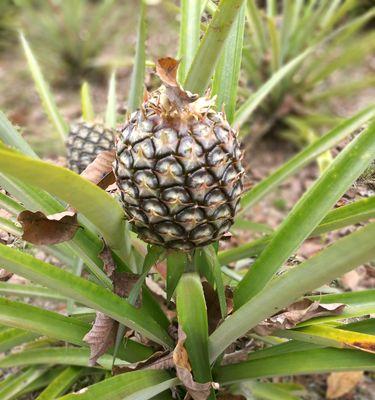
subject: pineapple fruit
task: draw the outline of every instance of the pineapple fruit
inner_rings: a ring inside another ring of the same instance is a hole
[[[164,85],[151,94],[147,94],[141,109],[131,114],[116,143],[116,158],[114,168],[117,184],[122,194],[122,200],[125,211],[136,231],[144,241],[169,248],[186,251],[215,242],[223,236],[231,227],[243,187],[242,179],[244,172],[241,163],[242,156],[236,133],[227,122],[224,113],[214,110],[211,99],[197,96],[183,90],[176,81],[177,61],[169,58],[158,60],[157,72]]]
[[[114,145],[114,131],[106,127],[100,123],[79,122],[71,126],[67,141],[67,153],[68,167],[75,172],[79,174],[83,172],[86,168],[101,152],[113,149]]]

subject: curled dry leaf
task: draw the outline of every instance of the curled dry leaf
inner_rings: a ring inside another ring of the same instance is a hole
[[[90,163],[87,167],[81,174],[81,176],[87,179],[96,185],[97,185],[103,189],[105,189],[116,181],[112,169],[112,165],[114,161],[115,157],[115,150],[110,151],[103,151],[96,157],[94,161]]]
[[[338,372],[332,373],[328,376],[327,380],[327,384],[326,399],[336,399],[352,391],[356,386],[363,378],[363,371],[347,371],[345,372]]]
[[[0,268],[0,281],[8,281],[13,275],[14,274],[2,268]]]
[[[254,328],[255,332],[260,335],[268,335],[278,329],[292,329],[299,323],[313,318],[331,315],[340,315],[345,307],[345,304],[334,303],[330,304],[321,304],[316,301],[312,301],[308,299],[304,299],[290,305],[287,309],[267,319]]]
[[[127,372],[143,369],[163,370],[173,368],[174,366],[173,360],[172,353],[168,351],[158,351],[153,354],[147,359],[143,361],[125,366],[118,367],[114,367],[113,372],[115,375]]]
[[[173,352],[173,361],[175,365],[177,375],[185,387],[191,397],[195,400],[206,400],[210,394],[211,389],[213,386],[213,382],[199,383],[194,381],[193,377],[191,373],[191,368],[188,357],[188,354],[184,346],[186,335],[181,328],[179,328],[178,337],[178,341],[176,346]]]
[[[177,80],[177,73],[178,67],[180,62],[170,57],[166,57],[157,60],[156,65],[156,72],[160,79],[167,85],[176,87],[179,86]]]
[[[108,316],[100,312],[97,312],[94,324],[90,331],[87,333],[83,339],[90,347],[90,354],[89,365],[93,367],[96,363],[99,357],[103,355],[107,350],[107,349],[113,345],[118,327],[118,323],[114,320]]]
[[[67,211],[47,216],[43,213],[39,211],[34,212],[26,210],[19,213],[17,220],[21,223],[23,230],[22,239],[36,245],[50,245],[64,242],[72,239],[79,227],[77,220],[77,214],[72,211]]]

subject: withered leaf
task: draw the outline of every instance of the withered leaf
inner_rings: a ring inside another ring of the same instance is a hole
[[[147,359],[136,363],[124,366],[118,367],[114,367],[113,372],[116,375],[121,373],[139,370],[140,369],[146,369],[163,370],[173,368],[174,366],[172,355],[169,351],[158,351],[153,354]]]
[[[178,342],[173,352],[173,361],[175,365],[177,375],[185,387],[191,397],[195,400],[206,400],[210,394],[211,389],[213,386],[213,382],[199,383],[194,381],[193,377],[191,373],[191,368],[188,357],[188,354],[184,346],[186,335],[179,326],[178,338]]]
[[[13,273],[6,270],[2,268],[0,268],[0,281],[8,281],[13,275]]]
[[[328,376],[327,381],[327,386],[326,399],[334,399],[339,398],[343,396],[353,390],[358,383],[362,380],[363,376],[363,371],[349,371],[345,372],[338,372],[332,373]]]
[[[260,335],[268,335],[278,329],[292,329],[299,323],[313,318],[332,315],[337,315],[341,313],[345,307],[345,304],[334,303],[330,304],[321,304],[317,301],[313,301],[306,298],[292,304],[285,310],[269,318],[256,326],[253,331]]]
[[[164,57],[166,58],[161,58],[157,60],[156,65],[156,72],[160,79],[166,84],[170,86],[175,87],[179,86],[177,82],[177,73],[178,67],[180,62],[170,57]]]
[[[97,185],[103,189],[105,189],[110,185],[115,182],[115,179],[112,168],[112,164],[115,158],[115,150],[109,151],[103,151],[96,157],[94,161],[90,163],[87,167],[81,174],[81,176],[87,179],[96,185]]]
[[[93,367],[96,363],[99,357],[106,353],[109,347],[111,347],[114,343],[116,332],[118,327],[118,323],[114,320],[108,316],[100,312],[97,311],[95,321],[91,329],[85,336],[83,340],[90,345],[90,354],[89,365]]]
[[[98,256],[103,262],[103,269],[106,274],[111,280],[113,279],[113,275],[115,271],[116,267],[112,256],[111,251],[108,246],[104,244],[102,249]]]
[[[34,212],[26,210],[19,213],[17,220],[21,223],[23,230],[22,239],[36,245],[50,245],[64,242],[72,239],[79,227],[77,220],[77,214],[72,211],[67,211],[47,216],[43,213],[39,211]]]

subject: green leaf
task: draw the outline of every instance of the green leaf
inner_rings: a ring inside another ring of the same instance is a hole
[[[219,59],[223,46],[237,15],[240,11],[244,0],[221,0],[204,36],[201,41],[183,85],[185,89],[195,93],[203,94],[209,83],[214,71],[216,64]]]
[[[321,345],[325,346],[341,348],[354,348],[365,351],[374,352],[370,349],[375,349],[375,335],[373,335],[356,332],[342,330],[334,327],[326,326],[321,324],[317,325],[308,326],[296,329],[284,330],[277,330],[274,334],[277,336]]]
[[[19,345],[30,341],[39,336],[36,334],[19,329],[15,328],[4,329],[4,330],[0,332],[0,352],[3,353]]]
[[[54,300],[65,301],[68,299],[55,291],[52,291],[46,288],[40,286],[36,286],[28,283],[27,285],[21,284],[15,284],[4,282],[0,282],[0,295],[14,296],[19,297],[33,297],[49,299]]]
[[[93,223],[100,231],[108,244],[115,249],[121,249],[124,245],[124,216],[122,208],[117,201],[100,188],[70,170],[42,161],[26,157],[12,150],[0,147],[0,171],[10,175],[23,181],[41,188],[58,197],[65,201],[79,211]]]
[[[299,400],[302,399],[298,396],[293,395],[290,391],[286,390],[274,383],[265,382],[249,381],[244,384],[246,388],[248,387],[253,395],[258,399],[267,400]]]
[[[176,294],[177,313],[179,325],[186,335],[185,347],[188,353],[194,376],[196,381],[202,383],[208,382],[212,380],[208,354],[208,331],[207,310],[202,286],[199,275],[195,273],[184,273],[178,284]]]
[[[151,370],[142,370],[118,375],[88,387],[79,394],[69,394],[59,398],[59,400],[74,400],[78,398],[81,400],[129,400],[133,399],[142,400],[147,400],[167,389],[174,387],[178,382],[177,378],[171,379],[169,375],[165,371]]]
[[[167,299],[169,302],[173,295],[179,281],[181,277],[185,270],[187,263],[187,256],[183,253],[178,251],[174,251],[167,254],[167,276],[166,283]]]
[[[347,292],[321,295],[307,296],[310,300],[318,301],[322,304],[341,303],[354,306],[358,305],[367,304],[371,304],[375,305],[375,289],[371,289],[367,290],[361,290],[353,292]]]
[[[294,58],[273,74],[271,78],[265,83],[252,95],[242,104],[235,114],[234,120],[234,124],[236,127],[240,127],[247,121],[254,111],[269,93],[289,74],[312,53],[313,48],[309,48]],[[248,133],[250,133],[250,130],[245,130],[243,136]]]
[[[57,132],[60,136],[62,141],[65,143],[65,139],[68,133],[69,129],[67,123],[63,119],[59,112],[51,93],[47,83],[44,78],[42,72],[34,55],[25,37],[21,33],[20,38],[28,63],[30,71],[34,80],[35,85],[41,100],[46,113]]]
[[[245,4],[243,4],[241,8],[240,12],[237,16],[226,40],[225,45],[217,65],[213,79],[212,88],[212,94],[217,96],[216,105],[220,111],[224,105],[225,107],[226,116],[230,124],[232,122],[236,105],[238,84],[241,64],[243,43],[245,19]]]
[[[248,301],[223,322],[211,336],[209,341],[210,357],[211,361],[216,359],[235,339],[243,335],[260,322],[292,303],[306,293],[317,288],[354,268],[359,265],[375,258],[375,248],[371,239],[375,234],[375,222],[341,239],[305,262],[274,279],[268,284],[266,288]]]
[[[325,218],[321,222],[318,226],[312,233],[312,235],[318,235],[325,232],[331,231],[350,225],[365,221],[375,217],[375,197],[368,197],[370,198],[365,198],[344,206],[335,209],[329,212]]]
[[[116,107],[117,102],[116,99],[116,71],[113,71],[110,77],[109,83],[106,112],[105,121],[106,125],[111,128],[115,128],[117,119],[116,116],[117,112]]]
[[[5,381],[5,385],[0,386],[0,398],[3,400],[8,400],[16,398],[19,393],[24,389],[24,387],[28,385],[40,377],[46,370],[45,368],[37,367],[33,367],[17,375],[12,375]]]
[[[351,371],[358,370],[375,371],[375,355],[355,350],[347,350],[328,348],[326,349],[317,349],[280,355],[256,360],[252,360],[236,364],[220,367],[214,376],[214,380],[224,385],[245,380],[257,378],[291,375],[310,374],[323,373],[335,371]]]
[[[270,242],[237,287],[234,296],[236,307],[239,307],[262,289],[277,271],[282,264],[299,246],[310,234],[352,183],[366,168],[375,156],[375,143],[374,139],[375,123],[372,124],[347,146],[336,158],[310,189],[306,192],[276,231]]]
[[[82,368],[71,366],[66,368],[56,376],[46,388],[41,392],[37,398],[37,400],[51,400],[56,399],[56,397],[62,394],[81,376],[83,371]]]
[[[38,157],[33,150],[23,138],[21,134],[17,130],[9,121],[4,114],[0,110],[0,139],[5,143],[12,147],[19,149],[23,153],[31,157],[37,158]]]
[[[166,331],[146,312],[144,308],[138,309],[130,305],[126,300],[122,299],[110,291],[100,286],[68,272],[60,269],[36,259],[29,255],[0,244],[0,259],[3,264],[8,270],[18,274],[58,292],[81,303],[82,304],[104,313],[112,318],[129,327],[138,331],[156,342],[167,346],[171,346],[172,342]]]
[[[90,87],[88,83],[89,82],[84,82],[81,87],[81,104],[82,114],[83,120],[87,122],[91,122],[94,120],[95,116],[92,102],[91,91]]]
[[[132,112],[139,108],[142,102],[144,90],[145,65],[146,61],[146,52],[145,45],[147,37],[146,26],[146,3],[142,0],[140,2],[139,18],[139,22],[137,36],[136,52],[135,54],[134,65],[130,85],[128,101],[128,113]]]
[[[0,204],[1,208],[5,209],[5,210],[14,215],[18,215],[20,212],[24,211],[25,208],[12,198],[1,192],[0,193]]]
[[[85,367],[89,365],[90,349],[86,348],[66,347],[50,347],[46,348],[27,349],[10,354],[0,359],[0,368],[10,368],[37,365],[68,365],[81,366]],[[106,354],[99,358],[98,363],[106,369],[111,371],[112,365],[112,355]],[[125,364],[124,361],[119,360],[118,364]]]
[[[86,347],[88,346],[82,339],[91,328],[91,324],[89,324],[76,318],[64,316],[54,312],[41,309],[37,307],[0,298],[0,323],[2,324],[34,333],[39,336],[43,335],[54,339],[68,342],[77,345]],[[136,362],[147,358],[152,354],[151,350],[140,344],[130,340],[127,342],[126,351],[123,348],[119,353],[121,358],[130,362]]]
[[[258,52],[260,56],[267,50],[267,45],[266,41],[264,25],[262,20],[261,11],[256,4],[255,0],[247,0],[246,5],[246,14],[248,23],[252,34],[252,38],[254,42],[254,45]]]
[[[239,218],[236,218],[235,222],[231,229],[234,230],[247,230],[255,232],[266,233],[272,233],[273,229],[267,225],[262,223],[258,223]]]
[[[179,66],[178,75],[179,81],[183,82],[190,67],[199,44],[200,32],[200,20],[202,4],[202,0],[181,0],[181,10],[180,37],[178,57],[181,61]]]

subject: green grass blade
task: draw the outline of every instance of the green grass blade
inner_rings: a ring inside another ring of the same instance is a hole
[[[310,300],[318,301],[322,304],[339,303],[343,303],[349,305],[354,305],[371,304],[375,305],[375,289],[371,289],[367,290],[363,290],[352,292],[346,292],[335,294],[317,295],[311,296],[307,296]]]
[[[200,30],[200,20],[202,4],[202,0],[181,0],[181,10],[180,37],[178,57],[181,61],[179,66],[178,75],[179,81],[183,82],[191,65],[199,44]]]
[[[1,324],[33,333],[37,336],[46,336],[53,339],[64,341],[80,346],[88,347],[87,343],[83,342],[83,338],[91,328],[91,324],[87,323],[76,318],[69,317],[50,311],[44,310],[27,304],[11,301],[0,297],[0,322]],[[147,358],[152,354],[152,350],[129,339],[127,343],[125,352],[123,347],[118,355],[123,359],[130,362],[136,362]]]
[[[88,387],[86,390],[79,395],[80,400],[94,400],[98,399],[103,400],[146,400],[178,384],[178,378],[171,379],[167,372],[158,370],[143,370],[121,374]],[[69,394],[59,398],[59,400],[76,400],[77,394]]]
[[[309,48],[290,61],[281,68],[264,84],[251,96],[245,101],[235,114],[234,122],[235,126],[240,127],[247,121],[254,111],[269,93],[289,74],[312,53],[313,48]]]
[[[272,18],[268,18],[267,21],[268,28],[270,40],[271,65],[271,69],[274,73],[280,68],[281,64],[280,34],[276,26],[276,21]]]
[[[287,306],[305,294],[331,281],[361,264],[374,259],[375,255],[375,249],[372,238],[375,234],[375,222],[345,237],[308,260],[273,280],[266,288],[248,301],[221,324],[211,336],[209,341],[210,357],[211,361],[215,360],[235,339],[243,335],[260,322]]]
[[[10,175],[23,181],[41,188],[58,197],[65,201],[82,213],[86,217],[99,229],[108,244],[115,249],[121,249],[124,245],[124,214],[118,202],[104,191],[92,183],[69,170],[52,164],[26,157],[16,152],[6,149],[0,147],[0,171]]]
[[[363,125],[367,121],[375,116],[375,107],[372,106],[361,111],[353,117],[348,119],[318,140],[308,146],[303,150],[293,157],[260,183],[256,185],[243,196],[241,200],[242,213],[247,209],[252,206],[270,192],[287,178],[315,159],[315,158],[335,145],[351,133]]]
[[[224,105],[225,107],[226,116],[230,124],[232,123],[236,106],[238,83],[241,64],[243,43],[245,19],[245,4],[243,4],[241,8],[240,12],[237,16],[228,36],[213,77],[212,94],[217,96],[216,104],[218,109],[221,110]]]
[[[146,52],[145,45],[147,37],[146,26],[146,5],[144,1],[145,0],[141,0],[140,4],[139,19],[137,38],[136,50],[129,92],[128,103],[128,113],[132,112],[139,108],[142,102],[144,91],[145,66],[146,60]]]
[[[181,278],[178,284],[176,294],[177,312],[179,325],[185,333],[187,337],[185,343],[185,347],[188,353],[194,376],[196,381],[202,383],[208,382],[212,380],[209,361],[208,350],[208,331],[207,310],[202,286],[199,275],[195,273],[185,273]]]
[[[4,209],[10,213],[14,215],[17,215],[24,210],[24,207],[21,205],[16,201],[2,192],[0,192],[0,207]]]
[[[52,400],[63,394],[83,373],[83,369],[78,367],[71,366],[66,368],[53,379],[50,383],[39,395],[36,400]]]
[[[351,371],[358,370],[375,371],[375,355],[359,351],[350,350],[330,349],[323,349],[309,350],[287,354],[251,361],[220,367],[214,377],[219,383],[224,385],[244,380],[269,377],[289,375],[312,374],[336,371]]]
[[[116,114],[117,114],[116,105],[117,101],[116,100],[116,71],[113,71],[110,77],[109,83],[106,112],[105,121],[106,125],[111,128],[115,128],[116,126],[116,119],[117,121]]]
[[[92,102],[91,89],[88,83],[89,82],[84,82],[81,87],[81,104],[82,114],[83,120],[87,122],[91,122],[94,120],[95,116]]]
[[[171,340],[165,330],[143,309],[138,309],[132,306],[126,301],[117,296],[108,290],[89,281],[36,259],[29,255],[0,244],[0,259],[3,264],[8,270],[18,274],[58,292],[81,303],[82,304],[102,312],[123,324],[139,331],[147,337],[151,338],[158,343],[165,345],[171,345]]]
[[[185,89],[195,93],[203,94],[208,85],[220,56],[223,46],[237,15],[240,11],[244,0],[221,0],[214,15],[200,44],[183,85]]]
[[[59,134],[61,139],[65,144],[65,139],[69,131],[69,127],[60,114],[51,93],[47,83],[43,77],[42,72],[34,55],[25,37],[20,33],[20,38],[28,63],[30,71],[34,80],[35,85],[41,100],[46,113],[58,134]]]
[[[268,245],[237,287],[234,297],[236,307],[240,307],[253,296],[263,289],[282,264],[300,245],[311,233],[348,188],[366,168],[375,156],[375,121],[345,148],[314,184],[297,203],[276,231]]]

